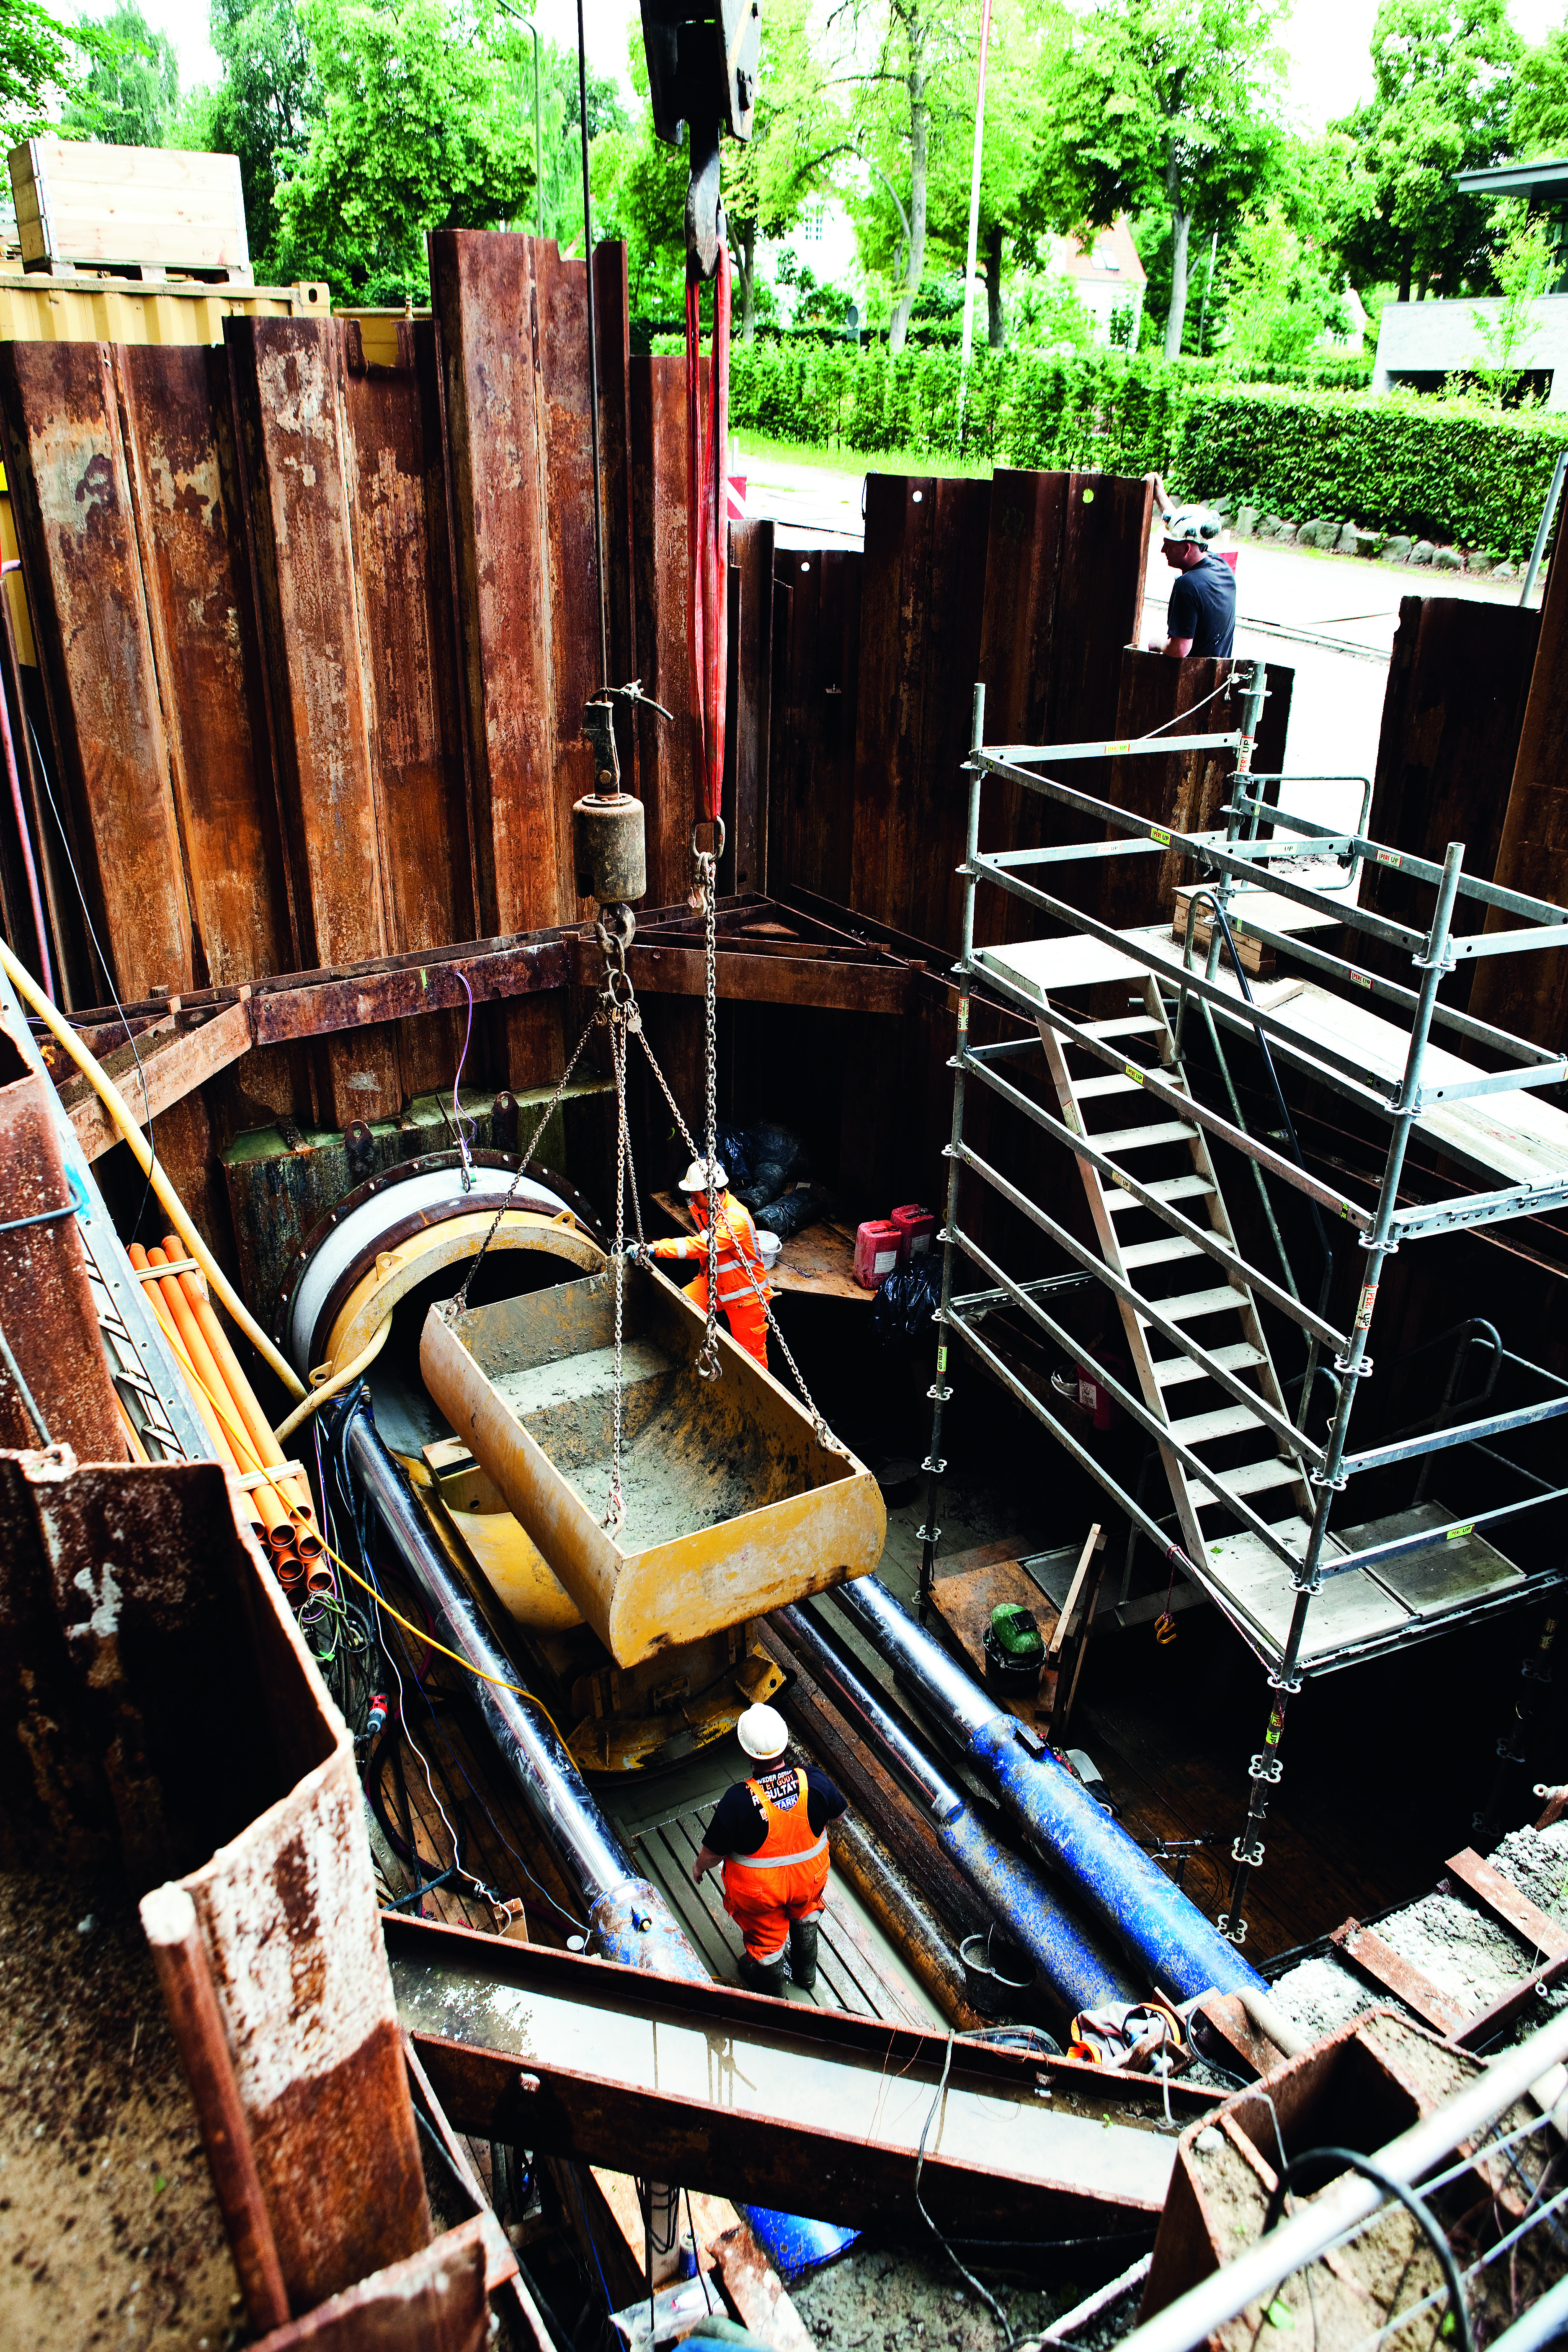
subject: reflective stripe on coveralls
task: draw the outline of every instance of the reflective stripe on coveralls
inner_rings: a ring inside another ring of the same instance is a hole
[[[718,1241],[719,1303],[721,1309],[742,1304],[756,1307],[756,1297],[742,1263],[748,1262],[763,1297],[770,1296],[755,1228],[748,1211],[728,1191],[721,1196]],[[701,1261],[705,1267],[708,1253],[705,1229],[707,1197],[700,1193],[691,1196],[691,1213],[699,1228],[698,1234],[654,1243],[650,1252],[655,1257]]]
[[[798,1794],[794,1803],[783,1809],[772,1801],[764,1782],[754,1779],[746,1784],[763,1812],[768,1830],[763,1845],[754,1855],[726,1857],[723,1865],[723,1894],[725,1909],[742,1929],[746,1950],[753,1960],[765,1966],[774,1960],[784,1947],[791,1924],[822,1911],[829,1865],[826,1831],[814,1839],[809,1823],[807,1780],[804,1770],[791,1772]]]

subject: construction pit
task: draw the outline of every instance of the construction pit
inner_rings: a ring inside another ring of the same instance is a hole
[[[1488,662],[1463,658],[1470,607],[1406,599],[1371,775],[1293,774],[1288,667],[1139,650],[1155,484],[1104,472],[867,478],[862,551],[725,513],[722,370],[631,352],[626,251],[450,230],[432,236],[429,313],[347,316],[304,289],[150,290],[148,341],[0,341],[0,671],[10,808],[0,795],[0,1553],[6,2105],[0,2114],[0,2336],[15,2345],[654,2351],[692,2335],[795,2352],[1249,2345],[1302,2328],[1347,2352],[1437,2337],[1523,2352],[1568,2323],[1568,1722],[1552,1681],[1563,1601],[1568,866],[1556,807],[1568,573],[1552,563],[1542,613],[1488,608]],[[691,478],[688,381],[718,469]]]

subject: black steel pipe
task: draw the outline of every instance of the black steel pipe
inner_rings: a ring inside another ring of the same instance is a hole
[[[542,1838],[564,1877],[579,1896],[590,1931],[590,1948],[597,1956],[650,1972],[707,1982],[709,1974],[661,1894],[635,1867],[553,1727],[537,1703],[507,1685],[519,1682],[518,1669],[493,1636],[478,1601],[458,1580],[422,1516],[395,1458],[376,1432],[368,1391],[362,1389],[345,1401],[338,1423],[350,1472],[374,1504],[407,1573],[429,1612],[437,1637],[476,1671],[473,1691],[479,1710]]]
[[[1045,1985],[1068,2019],[1079,2011],[1138,1997],[1121,1966],[1107,1959],[1033,1866],[1000,1847],[961,1791],[946,1779],[826,1639],[808,1613],[793,1603],[775,1612],[775,1622],[806,1664],[813,1677],[865,1744],[928,1810],[933,1835],[1008,1936],[1032,1959]]]

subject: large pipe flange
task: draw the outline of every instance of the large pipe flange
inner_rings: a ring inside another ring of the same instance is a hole
[[[463,1163],[456,1150],[426,1155],[369,1179],[345,1196],[313,1229],[292,1262],[279,1294],[274,1336],[302,1377],[354,1360],[403,1297],[444,1267],[457,1267],[478,1253],[515,1178],[516,1160],[492,1150],[470,1151],[465,1189]],[[548,1170],[536,1170],[518,1181],[489,1247],[493,1251],[525,1250],[554,1257],[566,1272],[597,1273],[605,1264],[605,1239],[593,1212],[575,1188]]]

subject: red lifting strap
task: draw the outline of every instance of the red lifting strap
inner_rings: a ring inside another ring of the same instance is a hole
[[[726,247],[721,242],[715,282],[713,340],[707,418],[702,418],[699,278],[692,257],[688,260],[686,324],[686,375],[688,441],[688,523],[690,572],[688,621],[689,646],[695,697],[700,772],[705,820],[716,823],[721,812],[724,757],[727,670],[727,489],[729,355],[731,327],[730,263]]]

